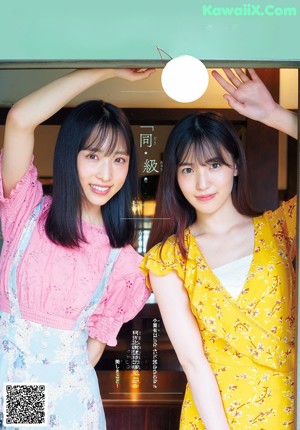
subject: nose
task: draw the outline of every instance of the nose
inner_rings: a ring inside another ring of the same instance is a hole
[[[98,166],[97,172],[96,174],[97,178],[101,180],[106,182],[112,179],[112,169],[110,159],[105,157],[105,158],[102,159]]]
[[[201,166],[198,171],[197,176],[196,186],[197,190],[206,190],[209,186],[209,174],[207,170],[204,166]]]

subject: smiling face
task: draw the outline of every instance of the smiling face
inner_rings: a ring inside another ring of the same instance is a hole
[[[82,219],[97,224],[102,224],[101,207],[107,203],[124,185],[128,172],[130,158],[128,154],[126,145],[120,137],[112,148],[110,137],[101,145],[88,145],[78,153],[77,162],[77,166],[78,176],[84,196],[82,207]]]
[[[232,201],[232,192],[234,177],[238,174],[237,169],[229,153],[223,150],[222,159],[214,157],[208,157],[204,159],[199,159],[199,155],[191,150],[183,159],[180,163],[177,169],[177,181],[182,193],[186,199],[195,209],[198,216],[214,214],[227,206],[233,206]]]

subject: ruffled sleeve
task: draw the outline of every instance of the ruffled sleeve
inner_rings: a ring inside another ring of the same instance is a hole
[[[146,276],[146,283],[147,287],[151,290],[151,286],[149,278],[149,271],[159,276],[164,276],[171,272],[171,271],[175,271],[180,279],[185,280],[185,271],[186,263],[182,256],[175,236],[171,236],[163,245],[159,244],[156,245],[151,249],[148,252],[144,257],[140,266],[141,269]]]
[[[124,323],[134,318],[143,307],[150,295],[150,293],[145,284],[145,276],[138,267],[142,257],[130,246],[126,246],[122,251],[116,263],[108,284],[105,294],[95,312],[88,321],[88,328],[89,336],[96,339],[110,346],[115,346],[117,343],[117,335]]]
[[[278,241],[285,240],[286,245],[288,254],[294,258],[296,253],[296,242],[297,214],[297,196],[296,196],[286,202],[283,202],[278,209],[272,212],[270,211],[266,212],[265,216],[267,216],[275,232],[276,237]]]
[[[282,203],[282,208],[286,225],[287,231],[287,235],[290,239],[294,239],[296,235],[297,213],[297,198],[295,195],[295,197],[287,202]]]

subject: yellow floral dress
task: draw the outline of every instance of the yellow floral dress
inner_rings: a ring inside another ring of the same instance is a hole
[[[157,245],[148,252],[144,258],[141,267],[145,273],[152,272],[158,275],[164,275],[174,270],[183,281],[189,297],[192,312],[197,320],[202,337],[206,355],[215,374],[220,390],[229,425],[231,430],[294,430],[293,402],[294,397],[295,323],[295,304],[294,299],[295,275],[293,265],[295,250],[294,242],[296,231],[296,199],[292,199],[273,212],[269,211],[253,219],[255,234],[255,242],[252,262],[242,291],[236,300],[232,298],[208,265],[188,228],[185,233],[185,242],[188,252],[187,261],[182,258],[174,236],[169,237],[160,254],[161,247]],[[190,390],[187,384],[181,415],[180,430],[201,430],[205,428],[194,404]]]

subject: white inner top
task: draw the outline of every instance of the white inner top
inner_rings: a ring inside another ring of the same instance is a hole
[[[222,283],[223,287],[227,289],[227,290],[234,299],[237,299],[243,288],[247,278],[253,256],[253,254],[242,258],[231,262],[213,269],[214,273]]]

